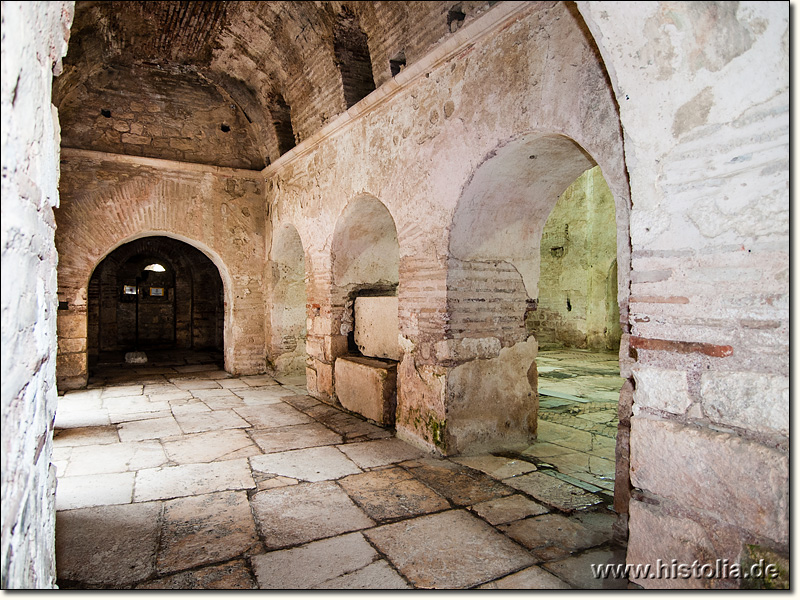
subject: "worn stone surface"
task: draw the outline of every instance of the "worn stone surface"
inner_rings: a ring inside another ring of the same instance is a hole
[[[670,499],[687,508],[691,507],[720,515],[720,520],[783,544],[788,542],[788,488],[785,484],[788,476],[788,456],[778,450],[733,435],[670,422],[634,417],[631,421],[631,479],[633,486]],[[720,511],[721,506],[736,506],[736,511]]]
[[[531,566],[526,569],[499,579],[489,583],[481,585],[478,589],[501,590],[542,589],[555,589],[559,590],[572,589],[567,583],[538,566]]]
[[[374,520],[379,522],[414,516],[444,510],[450,507],[449,503],[442,497],[428,487],[418,481],[405,471],[398,468],[389,468],[346,477],[338,482],[355,502]]]
[[[547,508],[521,495],[514,495],[479,503],[471,507],[472,510],[485,520],[492,525],[499,525],[541,514],[548,512]]]
[[[342,575],[317,586],[318,589],[340,589],[363,590],[367,589],[380,590],[404,590],[412,587],[384,560],[379,560],[357,571]]]
[[[356,571],[372,563],[379,556],[360,533],[350,533],[287,550],[280,550],[255,556],[251,560],[260,589],[308,589],[324,585],[342,575]]]
[[[232,490],[253,489],[255,485],[246,459],[237,459],[210,463],[182,465],[140,470],[137,474],[134,501],[139,502],[157,499],[163,499],[209,493],[224,490]]]
[[[513,489],[483,474],[449,462],[433,459],[423,459],[409,470],[415,477],[457,505],[466,506],[513,494]]]
[[[480,456],[460,457],[453,458],[453,461],[463,465],[483,472],[497,479],[505,479],[537,470],[535,465],[524,461],[505,458],[497,456],[487,455]]]
[[[302,424],[314,421],[305,414],[283,403],[274,404],[235,409],[236,413],[253,427],[258,428],[271,428]]]
[[[348,497],[335,483],[322,481],[318,483],[310,483],[259,492],[253,496],[251,503],[263,541],[268,549],[279,549],[339,534],[371,527],[374,523]]]
[[[335,363],[336,395],[344,407],[382,425],[394,424],[397,392],[397,378],[396,365],[386,361],[360,357],[339,357]]]
[[[265,453],[280,452],[290,450],[342,443],[342,437],[319,423],[310,423],[312,424],[291,426],[272,429],[267,432],[263,431],[255,431],[251,433],[251,438]]]
[[[70,477],[103,473],[117,473],[157,467],[167,462],[167,458],[161,445],[158,441],[145,441],[139,442],[124,443],[103,445],[103,447],[91,446],[79,446],[74,448],[70,454],[69,467],[62,475]]]
[[[528,518],[506,525],[499,526],[500,530],[531,550],[535,556],[540,556],[539,551],[543,551],[542,555],[553,556],[552,547],[557,548],[565,555],[610,542],[615,516],[596,513],[586,513],[573,517],[567,517],[556,514],[549,514]]]
[[[240,555],[259,551],[260,545],[246,492],[221,492],[172,500],[164,503],[164,526],[160,541],[157,569],[160,574],[180,571],[206,563],[220,562]]]
[[[362,354],[367,357],[390,359],[396,361],[400,360],[400,348],[398,344],[399,327],[398,316],[398,297],[359,297],[354,300],[354,336],[355,342]]]
[[[59,512],[56,524],[58,579],[81,581],[90,584],[122,585],[146,578],[155,573],[156,552],[160,533],[162,508],[160,504],[151,502],[113,506],[108,506]]]
[[[257,456],[250,459],[251,466],[254,470],[270,473],[303,481],[314,482],[336,479],[361,472],[360,468],[335,447],[325,446],[305,449],[273,453],[267,455]]]
[[[424,456],[424,452],[399,439],[387,439],[352,443],[339,447],[345,454],[363,469],[370,469],[417,458]]]
[[[222,564],[198,569],[164,577],[136,586],[136,589],[159,590],[202,590],[209,589],[224,590],[257,589],[257,585],[245,562],[238,560]]]
[[[578,487],[547,474],[537,472],[510,479],[504,480],[508,485],[530,495],[545,504],[566,512],[582,509],[601,503],[601,498]]]
[[[69,477],[60,477],[58,483],[58,493],[56,499],[56,510],[65,510],[84,507],[130,503],[133,496],[135,473],[128,472],[126,473],[106,473]]]
[[[469,587],[530,565],[534,561],[528,553],[483,522],[463,511],[447,511],[369,530],[365,533],[372,543],[377,546],[413,585],[423,588],[448,589]]]
[[[166,438],[161,442],[165,452],[171,461],[180,465],[230,460],[249,457],[261,453],[260,449],[242,429],[226,429],[219,431],[212,431],[173,438]]]
[[[587,551],[577,556],[567,558],[557,561],[545,563],[544,567],[565,582],[575,589],[588,590],[628,589],[628,579],[623,577],[595,577],[592,569],[592,565],[626,565],[625,553],[620,550],[613,551],[601,549]]]

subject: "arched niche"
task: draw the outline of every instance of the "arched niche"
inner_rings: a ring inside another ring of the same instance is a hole
[[[272,298],[270,312],[271,338],[271,361],[277,373],[284,374],[304,373],[306,362],[306,306],[307,302],[305,254],[301,238],[295,227],[290,224],[284,224],[275,232],[270,253],[272,273]]]
[[[464,187],[454,215],[451,233],[447,288],[450,323],[448,338],[437,356],[440,362],[450,367],[446,391],[447,431],[443,445],[448,453],[490,450],[511,447],[534,440],[537,431],[538,403],[536,364],[537,342],[526,329],[526,318],[536,307],[539,289],[541,239],[545,224],[559,197],[579,176],[598,163],[576,141],[561,134],[533,132],[503,143],[487,156]],[[627,214],[621,199],[615,199],[618,214]]]

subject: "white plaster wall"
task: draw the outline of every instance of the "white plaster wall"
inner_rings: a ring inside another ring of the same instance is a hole
[[[73,2],[3,2],[2,9],[2,455],[2,589],[55,587],[55,468],[51,463],[53,422],[57,399],[55,383],[56,324],[57,305],[53,207],[58,205],[59,147],[59,123],[51,102],[52,75],[60,72],[61,57],[66,53],[68,33],[73,14]]]
[[[578,6],[598,44],[610,74],[620,108],[631,187],[632,284],[631,293],[632,346],[639,346],[630,447],[634,487],[655,503],[632,502],[628,562],[656,562],[687,539],[696,540],[683,559],[710,556],[739,560],[747,543],[763,544],[788,552],[788,422],[789,326],[789,4],[784,2],[640,3],[614,2],[578,2]],[[679,380],[682,397],[666,399],[659,389],[671,390]],[[664,584],[640,580],[645,588]],[[703,585],[692,579],[679,585]]]

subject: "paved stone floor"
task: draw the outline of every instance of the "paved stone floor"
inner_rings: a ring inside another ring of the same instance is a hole
[[[555,466],[559,476],[592,492],[603,490],[613,494],[615,462],[615,447],[618,422],[617,411],[620,390],[624,381],[619,374],[619,361],[616,353],[602,353],[573,349],[542,349],[537,358],[539,378],[540,408],[538,442],[525,452]]]
[[[302,378],[232,377],[220,369],[217,355],[152,355],[147,365],[100,365],[87,390],[69,392],[59,398],[54,441],[58,478],[56,535],[58,583],[62,588],[217,589],[390,589],[423,588],[555,589],[626,588],[628,581],[593,579],[590,565],[624,561],[624,550],[611,543],[612,513],[607,460],[613,456],[613,439],[593,425],[609,425],[596,410],[574,413],[554,405],[541,421],[542,440],[516,453],[436,459],[397,439],[388,431],[306,396]],[[586,428],[578,429],[556,419],[557,415],[586,420]]]

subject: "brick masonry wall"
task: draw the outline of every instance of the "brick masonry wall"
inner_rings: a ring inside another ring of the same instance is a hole
[[[168,161],[147,161],[133,157],[65,150],[62,158],[61,205],[56,214],[56,246],[63,252],[59,272],[59,300],[68,303],[68,309],[59,311],[59,339],[70,348],[59,352],[58,365],[59,390],[80,387],[86,382],[87,289],[92,272],[104,257],[121,244],[149,235],[166,235],[191,244],[212,260],[220,272],[225,290],[225,366],[230,372],[247,374],[263,372],[266,365],[264,302],[264,262],[265,258],[263,180],[257,172],[200,166]]]
[[[746,544],[759,544],[788,553],[789,301],[789,9],[785,3],[642,4],[578,2],[608,67],[620,106],[634,209],[631,218],[632,263],[630,313],[635,382],[630,434],[631,472],[634,487],[630,518],[629,563],[655,563],[657,559],[708,562],[708,556],[737,562],[744,556]],[[727,586],[732,582],[692,580],[639,580],[641,586]]]
[[[4,2],[2,12],[2,273],[2,457],[2,589],[55,587],[54,514],[55,468],[50,461],[52,450],[52,428],[57,400],[55,380],[56,326],[56,265],[58,260],[54,243],[53,207],[59,205],[58,184],[59,123],[51,104],[52,75],[60,71],[61,57],[66,53],[68,33],[72,17],[72,2]]]

